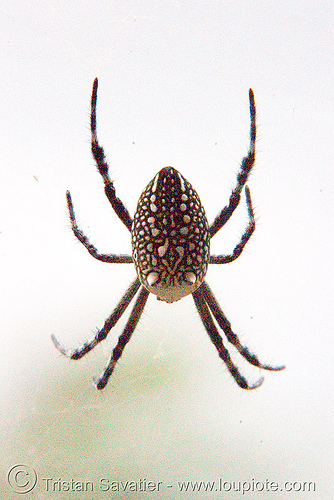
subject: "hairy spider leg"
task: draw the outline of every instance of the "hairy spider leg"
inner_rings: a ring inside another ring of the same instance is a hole
[[[86,342],[78,348],[74,349],[66,349],[60,344],[54,335],[51,335],[52,340],[56,348],[64,355],[69,358],[76,360],[82,357],[90,351],[98,344],[107,337],[110,331],[116,324],[140,288],[140,282],[137,276],[128,288],[115,308],[104,324],[103,328],[96,333],[92,339]]]
[[[255,389],[261,385],[264,379],[263,377],[257,380],[254,384],[250,385],[245,378],[241,374],[233,362],[228,351],[223,344],[222,338],[217,329],[212,318],[210,311],[205,299],[203,291],[203,283],[196,291],[192,293],[195,304],[198,312],[206,331],[208,334],[212,342],[215,346],[221,359],[223,360],[232,376],[240,387],[247,390]]]
[[[97,99],[98,79],[94,78],[91,101],[91,150],[99,172],[103,179],[105,187],[105,193],[116,214],[130,232],[132,225],[132,219],[127,209],[121,200],[117,197],[114,185],[110,178],[108,171],[109,167],[106,161],[104,150],[99,144],[98,141],[96,127],[96,111]]]
[[[231,325],[222,310],[217,300],[208,284],[204,281],[201,286],[202,295],[210,310],[217,322],[224,332],[229,342],[234,345],[241,355],[251,364],[259,368],[272,371],[279,371],[285,368],[285,366],[274,366],[263,364],[258,360],[257,356],[250,352],[248,348],[242,345],[238,337],[232,330]]]
[[[249,88],[250,115],[251,119],[250,134],[250,145],[247,156],[243,158],[239,172],[237,176],[237,184],[230,196],[228,205],[224,207],[216,217],[210,228],[211,238],[221,229],[230,218],[240,202],[240,194],[247,180],[251,170],[254,164],[255,158],[256,125],[256,110],[253,90]]]
[[[112,354],[105,369],[99,378],[93,379],[93,382],[96,388],[100,390],[105,387],[113,371],[118,360],[121,356],[126,345],[129,341],[136,327],[144,309],[150,292],[146,288],[142,286],[130,315],[123,332],[119,338],[116,347],[113,349]]]
[[[245,246],[249,240],[255,229],[255,219],[252,204],[250,192],[248,186],[245,186],[246,200],[249,219],[249,224],[244,232],[241,237],[240,241],[233,250],[232,254],[226,255],[210,255],[210,264],[222,264],[229,263],[238,258],[242,252]]]
[[[88,238],[78,226],[77,223],[74,210],[71,196],[69,191],[66,192],[67,204],[68,208],[71,222],[71,227],[73,232],[76,237],[84,246],[87,250],[94,258],[103,262],[110,263],[132,263],[133,261],[132,256],[123,254],[118,255],[116,254],[101,254],[94,245],[90,242]]]

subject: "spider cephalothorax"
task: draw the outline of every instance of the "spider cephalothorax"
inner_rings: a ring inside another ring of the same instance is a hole
[[[240,387],[246,389],[253,389],[261,385],[263,378],[250,385],[237,368],[224,345],[216,324],[222,329],[227,339],[249,363],[257,367],[273,371],[282,370],[284,366],[274,366],[261,364],[257,357],[241,344],[209,286],[204,280],[209,264],[220,264],[229,263],[239,257],[255,228],[255,221],[249,188],[245,185],[255,160],[256,116],[255,104],[253,91],[249,91],[251,123],[249,154],[243,159],[237,178],[237,183],[229,198],[229,202],[221,211],[211,225],[208,224],[205,212],[198,195],[192,186],[178,171],[171,167],[166,167],[159,171],[144,190],[139,199],[136,212],[133,219],[120,199],[116,197],[114,185],[110,179],[103,149],[98,142],[96,131],[96,109],[98,80],[94,80],[91,104],[91,145],[94,158],[104,182],[106,195],[117,215],[131,233],[132,239],[132,255],[101,254],[78,227],[76,220],[70,193],[66,193],[69,212],[73,231],[75,235],[93,257],[100,261],[112,263],[134,263],[137,275],[101,329],[92,338],[77,349],[65,349],[52,334],[52,340],[61,353],[72,359],[79,359],[91,350],[106,337],[132,300],[137,295],[136,300],[123,332],[120,336],[106,367],[100,377],[95,380],[95,386],[99,389],[103,389],[107,383],[142,314],[150,292],[156,295],[158,299],[171,303],[187,295],[192,294],[198,313],[207,332],[219,355]],[[210,255],[210,240],[228,221],[239,204],[241,193],[245,187],[249,223],[240,240],[230,255]]]

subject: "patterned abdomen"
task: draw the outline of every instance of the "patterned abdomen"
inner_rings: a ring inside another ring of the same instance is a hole
[[[132,227],[132,247],[133,257],[139,279],[144,287],[164,301],[173,302],[178,300],[196,290],[202,283],[206,274],[209,260],[210,237],[206,215],[197,193],[190,184],[178,171],[171,167],[164,167],[151,181],[140,196]]]

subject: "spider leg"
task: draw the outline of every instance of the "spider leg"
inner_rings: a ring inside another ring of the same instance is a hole
[[[222,264],[231,262],[240,256],[245,246],[249,240],[255,229],[255,219],[253,210],[252,205],[251,197],[249,189],[247,185],[245,188],[247,208],[248,212],[249,219],[249,223],[240,240],[240,241],[233,250],[232,254],[226,255],[210,255],[210,264]]]
[[[142,286],[123,332],[120,336],[117,344],[113,350],[110,358],[102,374],[98,378],[94,378],[93,382],[96,388],[100,390],[104,388],[108,382],[109,379],[114,370],[116,363],[121,356],[126,345],[129,341],[137,325],[145,306],[150,292]]]
[[[234,345],[241,355],[251,364],[259,368],[272,371],[277,371],[281,370],[285,368],[285,366],[274,366],[262,364],[254,354],[250,352],[248,348],[243,346],[240,342],[238,337],[232,330],[230,323],[224,314],[218,302],[209,286],[205,281],[200,288],[205,301],[209,307],[213,315],[217,322],[224,332],[229,342]]]
[[[255,151],[256,129],[256,110],[253,89],[249,89],[250,115],[251,119],[250,134],[250,144],[247,156],[243,158],[239,172],[237,176],[237,184],[230,197],[228,205],[221,210],[210,227],[210,233],[212,238],[223,226],[228,221],[239,204],[240,200],[240,194],[247,180],[255,160]]]
[[[92,339],[84,343],[83,345],[76,349],[66,349],[60,344],[54,335],[51,335],[52,340],[56,348],[64,355],[69,358],[76,360],[81,358],[95,347],[99,343],[106,338],[110,331],[120,318],[136,294],[140,286],[140,282],[138,278],[136,278],[131,284],[122,297],[120,301],[106,321],[102,329],[97,332]]]
[[[103,254],[99,253],[95,246],[91,244],[88,238],[77,225],[75,214],[71,197],[69,190],[66,193],[67,202],[71,223],[72,230],[77,239],[82,243],[90,254],[91,255],[98,260],[105,262],[112,263],[132,263],[133,261],[132,257],[129,255]]]
[[[96,114],[97,96],[98,80],[96,77],[93,84],[91,103],[91,150],[99,171],[103,179],[105,187],[105,193],[116,214],[128,229],[130,232],[132,225],[132,219],[128,211],[120,199],[116,195],[115,187],[109,175],[108,171],[109,167],[106,161],[105,154],[103,148],[99,145],[97,136],[96,125]]]
[[[263,376],[253,384],[249,385],[246,379],[241,374],[233,362],[228,351],[223,344],[222,338],[217,329],[212,318],[209,308],[206,302],[203,284],[192,294],[197,309],[204,326],[212,342],[215,346],[221,359],[223,360],[231,374],[234,378],[236,382],[241,388],[249,390],[259,387],[263,381]]]

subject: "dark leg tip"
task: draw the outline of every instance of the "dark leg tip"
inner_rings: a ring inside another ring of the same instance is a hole
[[[107,384],[108,380],[103,377],[93,377],[92,380],[92,384],[95,389],[100,390],[104,389]]]

